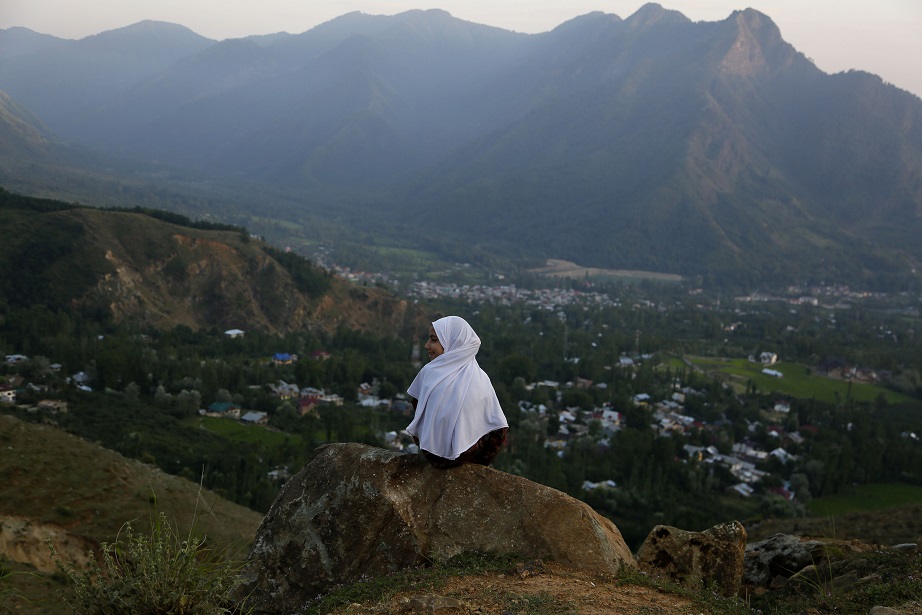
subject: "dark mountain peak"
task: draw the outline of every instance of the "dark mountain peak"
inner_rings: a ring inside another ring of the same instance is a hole
[[[17,56],[21,56],[66,43],[68,39],[63,39],[49,35],[39,33],[23,27],[12,27],[8,29],[0,29],[0,58],[9,59]]]
[[[160,41],[169,40],[173,41],[182,40],[198,40],[207,41],[211,40],[201,36],[184,26],[167,22],[151,20],[146,20],[127,26],[107,31],[80,39],[84,42],[101,43],[105,44],[111,41],[120,42],[127,40],[136,41],[156,40]]]
[[[780,30],[774,22],[766,15],[750,8],[732,13],[723,23],[726,28],[730,29],[734,37],[721,63],[721,67],[726,73],[742,75],[751,75],[765,70],[788,65],[799,55],[794,48],[783,40]]]
[[[678,11],[666,9],[661,5],[656,3],[647,3],[641,7],[625,21],[632,28],[643,28],[655,25],[674,25],[678,24],[689,23],[690,21],[687,17]]]
[[[414,9],[397,14],[396,19],[403,19],[412,20],[417,22],[440,23],[444,23],[455,18],[450,13],[442,9]]]
[[[752,8],[733,12],[728,19],[732,21],[740,27],[760,38],[764,42],[777,44],[783,40],[779,28],[770,17]]]
[[[291,54],[294,58],[305,58],[314,57],[346,40],[356,36],[373,36],[385,30],[391,26],[393,17],[367,14],[359,11],[353,11],[318,25],[302,33],[279,41],[276,47],[282,52]]]
[[[623,22],[623,20],[620,16],[599,11],[594,11],[571,19],[561,24],[551,31],[558,35],[568,35],[582,32],[589,30],[606,29],[612,25]]]
[[[104,57],[106,63],[127,65],[133,58],[148,66],[145,68],[155,73],[181,58],[194,54],[216,43],[216,41],[199,35],[186,27],[171,23],[147,20],[128,26],[108,31],[81,39],[73,43],[73,52],[87,52],[89,58]]]
[[[379,31],[387,26],[392,17],[365,13],[360,11],[352,11],[316,26],[301,34],[300,36],[312,36],[335,33],[339,35],[352,34],[366,34],[370,32]]]
[[[431,9],[427,10],[413,10],[398,14],[395,18],[399,23],[398,29],[411,32],[422,38],[437,37],[459,38],[466,39],[477,33],[495,32],[508,34],[508,32],[502,29],[466,21],[455,17],[446,11],[439,9]]]

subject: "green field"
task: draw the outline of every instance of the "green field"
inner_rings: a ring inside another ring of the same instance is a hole
[[[212,417],[197,417],[190,423],[230,441],[261,444],[270,447],[278,447],[283,445],[287,442],[292,442],[299,445],[302,440],[301,436],[294,434],[289,434],[264,428],[260,426],[243,424],[237,421],[224,418]]]
[[[740,390],[744,390],[750,381],[755,385],[760,393],[778,393],[804,399],[814,398],[821,401],[832,402],[849,399],[860,402],[872,402],[882,395],[890,404],[912,402],[913,398],[878,385],[845,381],[832,379],[815,373],[806,365],[798,363],[779,363],[768,367],[783,374],[780,378],[762,373],[763,365],[743,359],[733,359],[702,357],[686,357],[695,367],[731,384]]]
[[[922,486],[903,484],[867,484],[853,487],[834,496],[826,498],[812,500],[808,505],[811,515],[818,516],[836,516],[852,512],[861,512],[885,509],[908,504],[922,504]]]

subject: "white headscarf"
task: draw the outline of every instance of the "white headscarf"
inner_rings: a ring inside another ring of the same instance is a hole
[[[446,459],[456,459],[487,433],[508,426],[490,379],[480,367],[475,358],[481,344],[479,337],[464,319],[456,316],[448,316],[431,323],[445,351],[422,368],[408,389],[407,393],[418,400],[414,419],[406,429],[412,435],[418,438],[422,449]]]

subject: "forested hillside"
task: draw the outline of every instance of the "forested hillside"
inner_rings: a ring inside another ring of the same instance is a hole
[[[160,210],[103,210],[44,199],[37,199],[0,191],[0,213],[6,236],[0,248],[0,296],[5,309],[33,309],[70,310],[74,308],[103,328],[110,323],[139,329],[168,329],[181,325],[195,329],[238,329],[268,332],[335,328],[344,323],[357,329],[376,328],[387,334],[405,333],[416,319],[406,304],[375,289],[353,289],[335,280],[326,272],[293,253],[271,247],[242,228],[190,219]]]

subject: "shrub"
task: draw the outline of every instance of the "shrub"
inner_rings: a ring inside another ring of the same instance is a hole
[[[130,613],[141,615],[169,614],[181,615],[231,613],[241,613],[242,604],[235,603],[232,593],[238,582],[238,568],[205,546],[205,539],[194,536],[191,529],[184,538],[162,512],[152,519],[150,535],[136,533],[129,522],[112,543],[102,543],[101,564],[94,558],[86,571],[78,571],[63,562],[50,544],[57,566],[67,577],[74,590],[74,598],[66,600],[76,614],[111,615]]]
[[[19,610],[30,603],[13,584],[13,579],[14,575],[30,574],[31,573],[13,572],[8,566],[8,556],[4,553],[0,553],[0,615],[6,615],[21,612]]]

